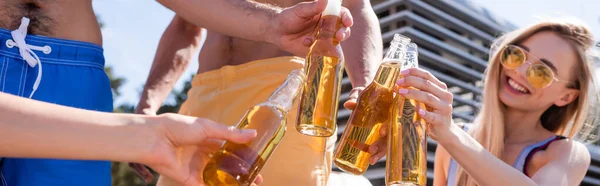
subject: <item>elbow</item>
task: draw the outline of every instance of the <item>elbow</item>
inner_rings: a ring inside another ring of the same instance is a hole
[[[177,25],[178,28],[186,33],[186,34],[191,35],[196,37],[201,36],[203,28],[192,23],[186,20],[183,17],[176,15],[175,16],[173,19],[173,24]]]
[[[201,44],[201,40],[203,31],[203,28],[192,23],[177,15],[176,14],[168,28],[171,31],[167,31],[171,34],[168,35],[172,35],[179,38],[179,40],[188,40],[192,46],[197,47]]]

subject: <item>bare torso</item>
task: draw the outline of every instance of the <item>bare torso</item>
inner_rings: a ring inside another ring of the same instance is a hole
[[[277,47],[275,45],[226,36],[212,31],[208,30],[206,40],[199,55],[199,66],[198,73],[202,73],[208,71],[215,70],[227,65],[238,65],[257,60],[282,56],[288,56],[292,54],[282,51]],[[270,4],[282,7],[289,7],[307,0],[255,0],[258,2]]]
[[[21,23],[21,17],[27,17],[31,20],[28,29],[28,33],[33,34],[65,39],[81,41],[93,43],[100,45],[102,44],[102,38],[98,22],[92,8],[92,0],[0,0],[0,28],[11,30],[17,29]]]

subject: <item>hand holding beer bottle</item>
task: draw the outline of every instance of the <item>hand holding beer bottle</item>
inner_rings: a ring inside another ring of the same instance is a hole
[[[393,88],[399,74],[401,62],[406,46],[410,41],[410,39],[397,34],[391,43],[389,50],[378,70],[373,82],[363,90],[359,96],[356,109],[352,113],[347,123],[341,139],[335,150],[335,158],[334,162],[337,167],[347,172],[355,174],[361,174],[365,172],[369,165],[369,159],[371,155],[368,151],[370,145],[380,139],[380,128],[389,123],[390,115],[390,111],[394,98]]]
[[[401,185],[414,186],[425,186],[427,179],[427,153],[426,146],[427,148],[426,124],[425,120],[418,114],[418,110],[426,108],[425,104],[417,100],[407,98],[400,94],[398,94],[395,99],[392,111],[392,121],[388,129],[387,138],[387,142],[386,183],[387,186]],[[418,58],[417,45],[414,43],[410,43],[407,50],[403,65],[403,69],[414,68],[418,68]],[[418,90],[417,88],[409,86],[403,86],[402,89],[407,90]]]
[[[300,133],[311,136],[324,137],[332,136],[335,132],[337,119],[339,99],[341,88],[344,65],[344,57],[342,49],[340,45],[339,34],[335,33],[342,27],[342,21],[340,17],[341,4],[341,0],[329,0],[318,25],[316,39],[306,57],[307,60],[305,68],[307,78],[300,101],[296,128]]]
[[[305,76],[302,70],[293,70],[280,87],[269,97],[267,101],[260,103],[249,109],[239,122],[236,128],[243,129],[256,129],[258,137],[243,144],[238,144],[230,142],[226,142],[217,153],[213,156],[204,169],[203,178],[204,182],[209,186],[219,186],[223,185],[238,186],[248,186],[254,181],[264,165],[278,146],[286,131],[286,122],[287,114],[304,81]]]
[[[347,39],[350,35],[350,28],[353,24],[353,20],[349,10],[341,6],[340,0],[318,0],[314,2],[303,2],[291,7],[284,9],[276,16],[267,32],[265,40],[270,43],[274,44],[284,50],[298,56],[305,56],[309,50],[309,47],[313,45],[313,41],[318,40],[318,38],[314,38],[315,27],[321,19],[321,15],[335,15],[337,24],[335,30],[331,30],[332,34],[338,42]],[[332,2],[338,4],[340,4],[338,8],[334,9],[329,8]]]

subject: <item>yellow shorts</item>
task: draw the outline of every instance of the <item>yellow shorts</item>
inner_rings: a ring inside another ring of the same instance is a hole
[[[295,69],[300,69],[304,67],[304,59],[297,57],[279,57],[255,61],[236,66],[225,66],[220,69],[200,74],[194,77],[191,88],[188,93],[188,98],[180,109],[180,114],[207,118],[228,125],[235,125],[249,108],[261,102],[265,101],[276,88],[281,85],[291,71]],[[284,186],[293,185],[304,186],[325,185],[331,169],[333,151],[336,139],[335,135],[329,138],[313,137],[306,136],[297,132],[295,127],[298,105],[297,98],[287,117],[287,130],[283,139],[271,157],[266,163],[261,172],[264,182],[260,186]]]

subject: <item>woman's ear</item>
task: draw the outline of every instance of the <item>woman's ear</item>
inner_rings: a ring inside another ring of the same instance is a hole
[[[573,89],[568,89],[566,93],[559,99],[554,102],[555,105],[559,107],[565,106],[566,105],[570,103],[575,100],[578,96],[580,92],[579,90]]]

